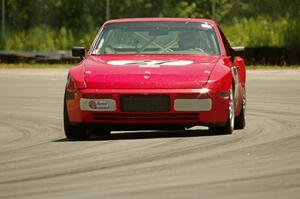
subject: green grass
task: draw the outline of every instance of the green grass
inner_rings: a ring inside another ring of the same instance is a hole
[[[300,39],[299,35],[300,29],[300,20],[290,20],[282,18],[283,19],[272,20],[268,18],[262,17],[256,17],[258,18],[242,19],[236,20],[232,23],[226,24],[221,24],[221,27],[229,40],[232,46],[244,46],[248,47],[269,46],[279,47],[286,46],[296,46],[300,45]]]
[[[300,20],[291,20],[283,18],[274,20],[271,20],[270,18],[258,16],[259,17],[246,19],[247,18],[236,19],[230,22],[221,22],[221,27],[229,40],[232,46],[244,46],[248,47],[267,46],[274,46],[278,47],[287,46],[300,46],[300,39],[299,35],[300,29]],[[69,50],[74,46],[83,46],[88,47],[91,43],[95,35],[96,28],[89,30],[84,29],[80,32],[75,32],[62,26],[60,29],[54,29],[46,25],[42,25],[26,30],[10,32],[5,36],[7,37],[0,39],[0,50],[45,50],[49,51],[64,50]]]
[[[40,27],[35,27],[31,29],[22,31],[11,32],[1,39],[0,44],[0,49],[3,50],[8,51],[12,50],[16,51],[21,50],[39,50],[43,51],[44,50],[49,51],[66,50],[70,50],[74,46],[83,46],[88,47],[93,39],[95,33],[91,31],[87,31],[82,33],[78,33],[75,35],[72,31],[67,29],[63,27],[57,30],[52,29],[47,26],[38,26]]]

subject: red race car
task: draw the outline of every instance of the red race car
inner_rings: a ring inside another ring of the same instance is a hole
[[[112,130],[157,129],[185,129],[196,125],[208,126],[211,133],[231,134],[234,129],[243,129],[245,125],[245,109],[246,103],[245,82],[246,76],[244,60],[235,53],[219,27],[214,21],[206,19],[172,18],[134,18],[107,21],[99,30],[88,52],[82,47],[73,47],[72,52],[73,56],[81,57],[82,61],[76,66],[69,70],[64,97],[64,128],[67,139],[87,139],[91,131],[104,135],[109,135]]]

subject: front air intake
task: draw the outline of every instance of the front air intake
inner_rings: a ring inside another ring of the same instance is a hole
[[[170,110],[170,96],[168,95],[121,95],[120,97],[120,101],[121,111],[124,112],[169,112]]]

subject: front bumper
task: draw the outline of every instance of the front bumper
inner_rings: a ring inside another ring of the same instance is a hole
[[[203,91],[203,89],[121,89],[85,89],[81,90],[77,90],[72,99],[66,97],[66,101],[69,118],[71,123],[79,123],[105,125],[136,125],[164,125],[173,124],[186,126],[203,125],[209,125],[212,123],[225,123],[228,117],[228,106],[229,100],[220,96],[218,91],[211,90]],[[138,95],[165,95],[169,96],[170,102],[170,107],[168,111],[160,112],[130,112],[122,111],[120,97],[127,94]],[[93,109],[88,105],[89,99],[98,100],[100,109]]]

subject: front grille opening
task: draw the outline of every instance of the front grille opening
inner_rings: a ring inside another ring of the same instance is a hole
[[[120,105],[121,111],[126,112],[169,112],[170,110],[170,96],[168,95],[121,95],[120,98]]]

